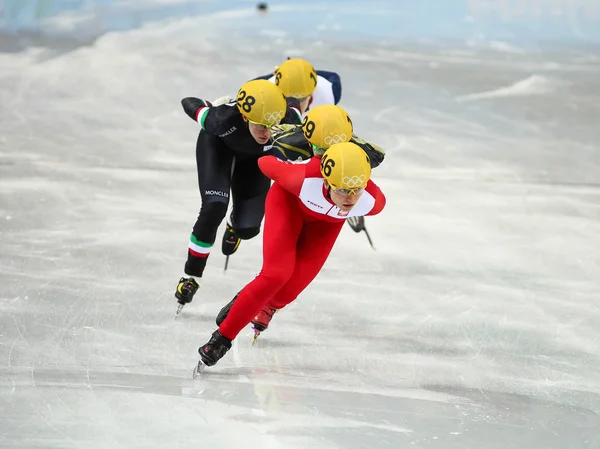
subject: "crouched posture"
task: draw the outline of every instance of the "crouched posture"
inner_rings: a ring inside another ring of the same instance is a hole
[[[349,141],[360,147],[367,154],[372,169],[378,167],[384,159],[385,153],[381,147],[365,141],[354,134],[352,123],[348,114],[340,106],[330,105],[321,105],[310,110],[304,118],[302,125],[278,125],[273,128],[273,154],[280,159],[296,162],[309,159],[314,156],[320,156],[331,146],[332,142]],[[288,300],[282,304],[278,297],[274,297],[272,302],[265,305],[252,320],[252,325],[255,331],[255,341],[259,334],[267,329],[276,311],[285,306],[290,301]],[[237,297],[221,309],[216,320],[217,326],[222,323]],[[350,215],[346,222],[350,224],[352,219],[365,221],[362,215]]]
[[[224,356],[238,334],[266,304],[276,304],[282,307],[290,303],[306,288],[319,272],[327,259],[347,217],[379,214],[385,205],[385,197],[377,186],[370,180],[371,169],[369,156],[355,143],[345,142],[332,145],[321,158],[315,157],[300,163],[284,162],[271,155],[259,159],[259,167],[264,174],[275,181],[267,196],[263,240],[263,266],[258,276],[240,291],[224,319],[209,341],[199,349],[202,362],[210,367]]]
[[[197,98],[189,97],[181,101],[186,113],[201,126],[196,147],[196,159],[200,192],[202,204],[198,217],[193,227],[188,246],[188,254],[184,269],[184,274],[179,281],[175,294],[179,304],[178,313],[185,304],[190,303],[199,287],[199,281],[203,274],[216,237],[217,230],[227,211],[230,194],[233,200],[232,225],[227,227],[222,249],[225,254],[233,254],[241,239],[251,239],[259,233],[264,211],[264,201],[270,186],[270,180],[261,173],[256,161],[272,148],[271,127],[283,121],[287,123],[300,123],[300,113],[295,99],[287,99],[276,85],[264,80],[246,82],[238,93],[236,102],[215,106]]]

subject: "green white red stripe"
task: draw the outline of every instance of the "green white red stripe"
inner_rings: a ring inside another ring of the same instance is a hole
[[[196,116],[196,121],[200,124],[203,129],[204,127],[204,121],[210,109],[208,106],[205,106],[198,109]]]
[[[196,257],[205,258],[209,256],[213,244],[206,243],[199,240],[192,234],[189,242],[188,249],[191,254]]]

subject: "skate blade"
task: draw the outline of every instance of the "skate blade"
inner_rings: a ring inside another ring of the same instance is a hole
[[[367,231],[366,227],[362,229],[365,233],[369,243],[373,250],[377,250],[376,249],[373,243],[368,231]]]
[[[177,319],[180,313],[184,306],[184,304],[182,304],[178,303],[178,306],[175,315],[174,319]]]
[[[193,375],[193,379],[196,379],[203,371],[206,367],[206,365],[201,361],[199,361],[197,365],[194,367],[192,375]]]
[[[224,273],[228,272],[227,271],[229,260],[229,255],[227,255],[225,260],[224,269]]]
[[[255,345],[261,333],[262,332],[255,329],[254,330],[254,335],[252,345]]]

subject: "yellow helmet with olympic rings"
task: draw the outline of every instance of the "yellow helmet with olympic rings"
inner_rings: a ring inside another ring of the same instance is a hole
[[[287,106],[286,100],[280,88],[274,84],[266,80],[252,80],[245,83],[238,92],[236,101],[238,109],[243,116],[247,118],[249,122],[268,127],[276,125],[285,117]]]
[[[302,122],[302,129],[305,137],[312,145],[325,150],[335,143],[347,142],[351,139],[353,132],[353,128],[351,119],[344,109],[336,105],[328,104],[321,105],[309,110]]]
[[[352,191],[366,187],[371,175],[371,167],[368,155],[364,150],[354,143],[350,142],[343,142],[334,144],[326,150],[322,157],[320,168],[321,174],[325,178],[332,189],[347,189]]]
[[[303,59],[293,58],[285,61],[275,70],[275,83],[279,86],[286,97],[291,97],[301,99],[308,97],[314,92],[317,84],[317,73],[311,64]]]

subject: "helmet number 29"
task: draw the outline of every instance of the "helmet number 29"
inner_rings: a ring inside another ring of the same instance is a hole
[[[324,175],[328,177],[331,175],[332,168],[335,167],[335,161],[327,156],[327,153],[325,153],[321,161],[321,168],[322,170]]]
[[[248,113],[251,111],[252,107],[256,102],[256,98],[250,95],[247,96],[247,95],[245,90],[241,90],[238,95],[237,100],[237,102],[244,111]]]
[[[308,117],[304,117],[302,125],[303,130],[306,138],[309,139],[311,138],[314,132],[316,124],[312,121],[308,121]]]

